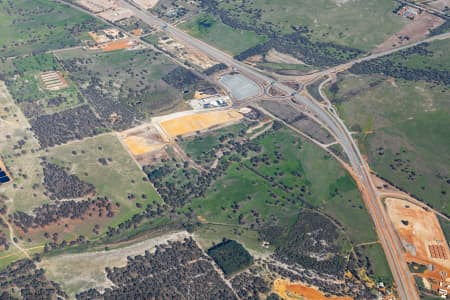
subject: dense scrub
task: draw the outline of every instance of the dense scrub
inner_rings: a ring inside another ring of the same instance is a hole
[[[242,245],[233,240],[226,240],[221,243],[213,247],[208,250],[208,255],[212,257],[226,275],[229,275],[239,271],[251,265],[253,261],[252,257]]]
[[[171,242],[167,245],[159,245],[154,253],[147,252],[143,255],[128,258],[127,266],[119,268],[106,269],[107,278],[114,283],[114,287],[108,288],[102,293],[94,289],[83,292],[77,295],[77,299],[122,299],[126,298],[143,299],[237,299],[232,290],[228,287],[214,268],[210,260],[201,250],[192,239],[187,239],[182,242]]]
[[[289,229],[277,227],[268,227],[264,234],[266,239],[276,245],[275,255],[281,260],[289,264],[298,264],[306,268],[311,269],[328,274],[338,275],[343,273],[346,263],[346,259],[341,255],[343,242],[337,227],[329,219],[324,217],[317,213],[307,211],[303,211],[299,215],[297,222]]]
[[[80,219],[89,214],[93,213],[88,211],[94,211],[97,217],[103,217],[101,216],[111,217],[114,215],[113,206],[109,200],[104,198],[93,199],[95,200],[72,201],[65,201],[53,204],[46,204],[33,210],[33,216],[20,211],[14,212],[12,216],[14,224],[25,232],[26,232],[30,229],[36,229],[51,224],[55,223],[59,220],[65,218],[72,219]]]
[[[44,115],[30,121],[33,130],[37,137],[42,147],[45,148],[66,143],[66,142],[77,139],[81,139],[86,137],[93,136],[103,131],[107,130],[105,127],[87,105],[79,106],[79,107],[50,115]]]
[[[65,293],[57,283],[48,280],[45,275],[45,271],[42,269],[38,269],[34,262],[30,260],[21,260],[13,263],[4,269],[0,271],[0,289],[2,292],[0,296],[1,299],[14,299],[18,294],[23,299],[31,300],[38,299],[56,299],[58,296],[66,298],[67,296]],[[17,293],[11,293],[11,289],[16,290]]]
[[[50,163],[44,163],[44,184],[46,189],[49,193],[50,198],[57,199],[61,199],[78,198],[86,196],[91,194],[95,192],[95,187],[91,184],[83,181],[77,176],[72,174],[68,174],[64,168],[54,164]]]
[[[424,80],[431,82],[449,85],[450,83],[450,71],[445,69],[439,69],[431,65],[424,67],[426,68],[410,66],[411,62],[417,57],[432,58],[434,52],[429,50],[429,44],[421,44],[386,57],[370,60],[355,64],[350,68],[350,72],[357,74],[368,74],[381,73],[387,76],[413,81]]]

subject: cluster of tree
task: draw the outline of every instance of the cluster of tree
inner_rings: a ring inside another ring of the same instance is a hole
[[[191,71],[181,66],[179,66],[161,78],[165,81],[165,82],[179,90],[185,95],[190,95],[196,90],[205,88],[212,87],[212,85],[195,74]]]
[[[104,130],[107,130],[101,122],[87,105],[83,105],[78,107],[53,114],[40,116],[30,121],[32,128],[40,143],[41,147],[45,148],[66,143],[66,142],[77,139],[81,139],[86,137],[93,136]]]
[[[378,299],[378,293],[373,293],[372,289],[368,287],[365,278],[360,278],[358,272],[360,266],[354,265],[350,270],[353,275],[352,277],[339,277],[330,275],[320,274],[311,269],[305,269],[301,266],[291,265],[290,269],[285,268],[276,261],[270,261],[265,264],[267,269],[278,277],[287,278],[294,282],[303,282],[315,286],[320,287],[320,290],[326,294],[330,294],[338,296],[349,296],[355,299],[362,299],[373,300]]]
[[[248,267],[253,263],[253,258],[243,246],[237,242],[233,240],[225,240],[220,243],[214,246],[208,250],[208,255],[212,257],[219,267],[221,268],[225,275],[229,275],[235,273]]]
[[[68,201],[59,202],[52,204],[45,204],[33,210],[33,216],[21,211],[16,211],[12,216],[14,224],[19,227],[25,232],[27,232],[29,228],[36,228],[43,227],[50,224],[55,223],[59,220],[64,218],[77,219],[81,219],[84,217],[93,217],[95,213],[96,217],[113,217],[114,213],[112,209],[112,205],[109,199],[105,198],[96,198],[96,199],[77,201],[72,200]]]
[[[164,201],[171,206],[176,206],[181,207],[192,198],[204,196],[208,188],[215,179],[223,172],[223,168],[218,167],[210,172],[201,172],[201,173],[185,164],[180,175],[179,174],[177,180],[170,180],[171,177],[178,172],[179,168],[166,163],[163,166],[157,167],[150,165],[144,167],[144,171],[159,193]]]
[[[128,230],[133,228],[134,229],[138,228],[139,224],[143,221],[147,219],[151,219],[155,217],[162,216],[167,208],[157,203],[155,208],[152,204],[148,204],[142,212],[134,214],[133,216],[126,220],[120,223],[115,227],[109,226],[106,233],[107,237],[110,238],[114,236],[114,235],[118,235],[124,231]]]
[[[244,300],[248,300],[259,299],[259,294],[267,294],[270,290],[270,284],[265,281],[261,276],[255,275],[250,272],[241,272],[232,278],[231,283],[233,288],[240,299]]]
[[[60,5],[50,7],[47,5],[43,6],[36,3],[25,5],[19,1],[1,1],[1,10],[8,14],[13,20],[13,25],[17,23],[26,24],[31,24],[27,28],[26,35],[21,34],[21,39],[11,39],[10,44],[4,44],[0,49],[0,56],[11,56],[16,55],[14,49],[21,47],[31,47],[34,54],[43,53],[51,48],[58,49],[74,46],[79,44],[80,40],[79,38],[81,34],[90,31],[96,31],[105,26],[92,17],[84,18],[77,18],[77,22],[69,22],[62,17],[63,22],[52,21],[50,25],[48,20],[52,20],[52,16],[57,15],[63,16],[68,13],[62,10]],[[61,27],[64,31],[55,31],[56,26]],[[56,35],[59,37],[63,36],[66,38],[61,38],[55,39]],[[54,43],[48,43],[49,40]]]
[[[153,254],[147,251],[142,255],[128,258],[128,262],[125,267],[115,268],[106,268],[107,277],[115,285],[111,288],[106,288],[103,294],[94,289],[83,292],[77,295],[77,299],[187,299],[237,299],[233,292],[222,279],[219,274],[214,268],[210,260],[201,250],[193,240],[189,238],[181,242],[171,242],[167,245],[159,245]]]
[[[83,235],[79,235],[79,236],[73,239],[68,241],[64,239],[60,239],[58,234],[56,233],[50,236],[50,234],[46,232],[44,235],[47,238],[51,238],[51,241],[45,243],[43,253],[47,253],[52,250],[61,249],[66,248],[64,247],[79,245],[88,244],[90,241],[86,239]]]
[[[1,299],[16,299],[17,294],[23,299],[31,300],[38,299],[55,299],[59,297],[67,298],[68,297],[58,284],[52,281],[49,281],[46,277],[43,269],[38,269],[33,261],[25,259],[17,261],[9,265],[0,271],[0,289],[2,292],[0,296]]]
[[[244,30],[253,31],[261,35],[273,36],[276,34],[274,29],[274,25],[270,23],[265,23],[261,24],[257,22],[260,18],[261,14],[261,11],[257,9],[250,10],[245,8],[245,2],[242,2],[242,4],[239,8],[240,11],[249,13],[254,15],[254,17],[249,19],[249,22],[242,22],[239,18],[235,17],[227,10],[220,8],[220,1],[216,0],[201,0],[201,6],[205,8],[205,10],[214,15],[219,17],[223,23],[231,27]]]
[[[306,268],[314,270],[321,273],[329,274],[338,276],[342,275],[345,269],[346,262],[345,258],[341,256],[341,246],[340,236],[335,225],[327,218],[317,213],[304,210],[300,213],[296,223],[288,230],[274,226],[270,226],[261,232],[265,240],[269,241],[276,246],[275,254],[277,258],[284,262],[291,264],[298,264]]]
[[[81,89],[83,94],[92,105],[100,117],[103,122],[115,130],[125,130],[135,125],[137,121],[143,119],[143,117],[139,112],[135,111],[128,107],[123,103],[114,98],[108,90],[102,87],[102,84],[93,77],[87,87]]]
[[[50,199],[61,199],[78,198],[93,194],[95,191],[95,186],[82,180],[77,176],[72,174],[68,174],[65,168],[59,166],[48,162],[44,162],[43,165],[44,181],[44,185],[48,193],[50,193]]]
[[[137,122],[145,119],[145,114],[160,110],[171,106],[178,99],[168,100],[167,95],[163,92],[168,86],[161,80],[154,80],[151,70],[144,66],[158,60],[159,52],[147,50],[141,50],[135,53],[145,61],[135,59],[134,56],[130,56],[127,61],[129,64],[126,68],[107,70],[103,73],[96,71],[96,67],[97,61],[91,58],[76,58],[64,60],[63,63],[66,69],[71,72],[72,78],[81,88],[81,92],[92,105],[101,118],[104,123],[117,130],[123,130],[131,127],[137,124]]]
[[[448,18],[444,23],[436,28],[435,28],[431,30],[431,35],[437,35],[445,33],[450,31],[450,21]]]
[[[355,58],[363,52],[360,50],[336,44],[324,42],[312,42],[306,37],[302,31],[298,31],[293,33],[285,35],[272,37],[271,39],[266,42],[250,48],[235,56],[235,58],[242,61],[254,55],[265,55],[269,50],[274,49],[280,52],[292,55],[308,64],[320,67],[326,67],[340,64]]]
[[[219,17],[223,23],[237,29],[249,30],[269,37],[268,41],[247,50],[235,56],[236,59],[243,60],[255,55],[264,55],[271,49],[275,49],[280,52],[289,54],[309,64],[320,67],[336,65],[352,59],[363,53],[361,50],[332,43],[320,42],[313,42],[307,36],[309,30],[306,26],[293,27],[294,32],[289,34],[282,35],[277,28],[277,26],[269,22],[260,23],[261,10],[252,8],[245,8],[245,2],[239,8],[254,16],[255,17],[242,21],[237,17],[233,16],[228,10],[220,8],[219,1],[215,0],[201,0],[202,6],[206,8],[208,12]]]
[[[367,74],[380,73],[388,76],[412,81],[423,80],[431,82],[441,83],[446,85],[450,85],[450,70],[443,70],[433,69],[432,67],[428,68],[419,69],[406,66],[400,62],[396,61],[394,57],[399,56],[405,59],[414,54],[422,56],[430,56],[431,54],[426,45],[419,45],[408,49],[404,50],[390,56],[362,62],[353,65],[349,70],[351,72],[355,74]]]
[[[176,207],[181,207],[191,199],[204,196],[212,183],[224,173],[232,162],[240,159],[239,156],[247,156],[248,151],[262,151],[258,145],[245,140],[240,141],[230,140],[229,139],[227,149],[223,151],[223,155],[216,167],[207,171],[199,172],[187,163],[181,164],[168,161],[162,166],[148,165],[143,168],[149,179],[153,184],[163,199],[168,205]]]
[[[207,76],[209,76],[221,71],[225,70],[229,67],[226,64],[222,63],[218,63],[204,70],[203,73],[204,74]]]

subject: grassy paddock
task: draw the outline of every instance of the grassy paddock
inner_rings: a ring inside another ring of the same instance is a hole
[[[263,42],[267,39],[266,38],[250,31],[235,29],[222,23],[219,19],[207,14],[204,14],[196,17],[193,19],[181,24],[180,28],[197,38],[201,39],[233,55],[239,54],[243,51]]]

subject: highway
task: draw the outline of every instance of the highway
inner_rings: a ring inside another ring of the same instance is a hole
[[[314,100],[301,95],[291,88],[258,71],[254,68],[239,61],[233,59],[233,57],[214,47],[193,37],[149,13],[138,8],[126,1],[120,0],[121,5],[132,10],[136,17],[151,26],[159,28],[174,39],[183,44],[199,50],[214,60],[226,64],[252,79],[260,86],[267,86],[272,85],[290,96],[293,102],[303,105],[318,118],[328,131],[334,135],[348,157],[357,182],[368,210],[373,219],[380,242],[384,250],[395,281],[400,299],[416,300],[420,298],[413,279],[403,258],[403,248],[384,209],[376,188],[372,180],[369,169],[350,133],[332,106],[326,107]],[[377,58],[421,43],[450,37],[450,32],[439,36],[435,36],[416,43],[380,53],[369,55],[330,69],[311,74],[318,77],[348,69],[354,63]]]

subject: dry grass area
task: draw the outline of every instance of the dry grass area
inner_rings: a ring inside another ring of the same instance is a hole
[[[147,251],[154,251],[156,245],[163,244],[169,241],[180,241],[190,236],[185,231],[169,234],[154,238],[125,247],[106,251],[89,252],[76,254],[68,254],[44,258],[38,267],[44,268],[48,277],[58,283],[73,297],[76,292],[82,291],[91,288],[96,288],[103,289],[111,286],[113,284],[106,278],[105,267],[122,267],[126,265],[127,261],[127,256],[143,255]]]
[[[98,13],[105,10],[116,6],[115,0],[78,0],[77,3],[94,13]]]
[[[273,292],[277,294],[281,297],[286,300],[297,300],[301,299],[304,300],[322,300],[326,299],[341,300],[354,300],[350,297],[327,297],[320,291],[317,288],[311,287],[296,283],[293,283],[288,280],[282,279],[276,279],[273,286]]]
[[[158,0],[134,0],[132,1],[138,5],[138,6],[143,8],[147,10],[152,8],[160,1]]]
[[[107,10],[97,14],[99,16],[113,23],[118,21],[132,17],[134,14],[132,11],[126,8],[119,7],[115,7],[117,8]]]
[[[271,49],[265,56],[265,59],[269,62],[275,63],[292,64],[304,64],[304,62],[290,55],[276,51],[275,49]]]
[[[439,265],[445,268],[450,268],[450,260],[448,259],[450,251],[444,235],[438,220],[435,214],[407,201],[388,197],[385,201],[387,210],[390,218],[394,225],[408,253],[407,258],[421,263],[431,263],[435,265]],[[434,249],[436,246],[443,251],[440,259],[429,250]]]
[[[119,137],[123,142],[131,153],[132,155],[137,156],[156,151],[160,150],[166,145],[168,141],[160,134],[155,126],[151,125],[142,126],[128,130],[119,133]]]
[[[43,200],[47,198],[44,194],[44,189],[42,184],[43,172],[39,157],[42,153],[40,151],[40,145],[30,129],[30,124],[12,98],[4,82],[0,81],[0,153],[5,166],[1,168],[8,171],[11,179],[16,185],[10,184],[2,185],[0,191],[0,195],[5,196],[12,202],[9,206],[12,210],[18,209],[26,212],[41,204]],[[22,146],[18,147],[19,143]]]
[[[234,110],[221,110],[219,111],[213,111],[202,113],[193,114],[187,115],[172,119],[166,120],[161,122],[160,125],[167,135],[173,138],[180,135],[185,135],[194,133],[200,131],[223,125],[230,124],[240,121],[243,117],[243,115]]]
[[[101,44],[109,42],[112,39],[108,38],[105,34],[98,34],[95,32],[88,32],[89,36],[98,44]]]
[[[419,15],[412,21],[406,24],[401,30],[390,37],[381,44],[377,46],[373,53],[383,52],[400,46],[418,41],[422,39],[429,34],[429,31],[439,26],[444,23],[444,20],[438,17],[425,12],[424,12]],[[406,36],[409,39],[405,39]]]

